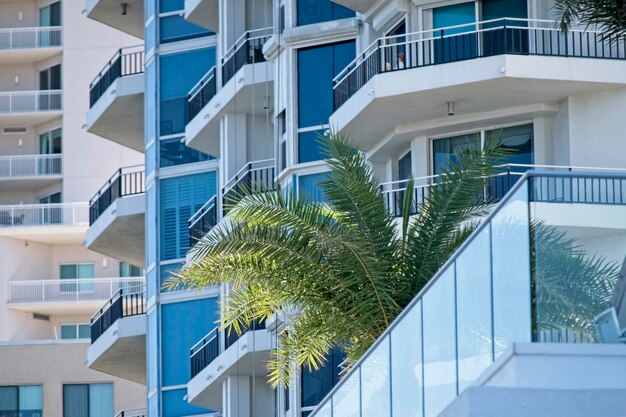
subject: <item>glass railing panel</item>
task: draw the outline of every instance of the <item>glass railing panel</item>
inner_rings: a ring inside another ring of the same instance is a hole
[[[527,184],[525,183],[512,195],[505,205],[501,207],[491,222],[492,254],[494,337],[494,350],[496,359],[514,341],[519,343],[530,342],[531,338],[530,243],[530,227]]]
[[[481,231],[465,249],[456,262],[457,306],[457,335],[459,392],[464,391],[489,365],[493,359],[492,317],[491,298],[491,264],[490,231],[488,227]]]
[[[332,417],[332,412],[331,401],[329,401],[319,409],[316,414],[317,417]]]
[[[392,386],[392,416],[423,417],[423,398],[422,394],[423,386],[422,336],[422,309],[420,300],[407,312],[391,333],[391,364]]]
[[[534,341],[553,343],[613,343],[626,342],[626,207],[619,196],[626,182],[623,178],[592,176],[584,178],[570,178],[563,175],[550,178],[532,178],[534,201],[530,204],[533,216],[532,240],[534,257],[532,264],[535,294],[535,318]],[[547,187],[548,181],[553,187]]]
[[[453,263],[427,291],[422,299],[423,307],[423,342],[424,364],[424,383],[425,417],[437,417],[445,406],[450,403],[457,393],[456,359],[455,304],[455,274]]]
[[[361,406],[362,408],[361,417],[390,417],[390,355],[389,336],[386,336],[378,345],[361,365]]]
[[[332,415],[335,417],[360,417],[360,393],[361,389],[360,382],[360,368],[357,368],[346,377],[342,384],[341,388],[338,389],[333,396],[332,407]]]

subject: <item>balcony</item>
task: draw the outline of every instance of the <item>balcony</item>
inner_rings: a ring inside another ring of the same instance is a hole
[[[93,314],[101,306],[103,302],[110,299],[120,288],[133,287],[146,284],[144,277],[122,278],[115,278],[91,278],[77,279],[9,281],[8,296],[8,307],[13,309],[47,315],[58,314]]]
[[[51,57],[62,52],[62,34],[63,32],[61,27],[32,27],[30,28],[12,28],[0,29],[0,61],[7,64],[35,63]]]
[[[521,119],[555,112],[546,103],[557,103],[572,95],[612,89],[626,85],[626,52],[622,46],[624,39],[607,39],[603,33],[571,29],[566,33],[559,31],[557,22],[507,18],[389,37],[380,38],[361,54],[334,79],[334,96],[335,112],[328,123],[340,131],[350,132],[367,151],[378,150],[385,144],[380,138],[394,138],[394,144],[423,132],[426,124],[460,122],[474,114],[502,112],[507,109]]]
[[[620,370],[626,362],[626,284],[626,170],[570,171],[557,169],[527,171],[406,308],[320,404],[311,416],[384,415],[391,409],[398,415],[433,416],[456,416],[500,415],[495,407],[524,410],[520,415],[594,415],[607,404],[623,406],[626,385]],[[589,399],[576,404],[558,401],[558,413],[529,413],[528,398],[574,399],[579,394]],[[598,389],[607,395],[600,398],[593,395]],[[585,411],[574,412],[581,405]]]
[[[87,248],[111,257],[125,261],[133,265],[145,265],[145,226],[144,222],[145,214],[145,171],[143,166],[133,166],[119,169],[96,194],[89,202],[89,221],[90,225],[85,242]]]
[[[377,0],[332,0],[333,2],[360,13],[364,14],[370,10],[373,6],[377,4]]]
[[[185,19],[188,21],[217,33],[220,33],[219,4],[219,0],[185,0],[184,3]]]
[[[104,24],[141,39],[144,39],[144,5],[143,0],[127,0],[123,3],[116,0],[86,0],[86,13],[87,17]]]
[[[0,156],[0,180],[3,184],[3,189],[7,190],[12,189],[33,189],[42,188],[62,178],[62,166],[63,154],[53,154],[51,155],[18,155]]]
[[[87,130],[90,132],[143,153],[144,147],[143,127],[144,113],[144,104],[143,100],[144,88],[144,55],[143,46],[121,48],[105,66],[90,84],[90,109],[87,115]]]
[[[191,348],[190,355],[191,374],[192,378],[187,385],[188,391],[188,401],[192,404],[218,411],[222,411],[222,382],[230,376],[256,376],[263,379],[267,374],[266,362],[269,358],[269,354],[271,347],[271,334],[265,330],[265,322],[255,323],[240,336],[234,331],[212,331]]]
[[[62,112],[62,97],[63,95],[61,90],[41,90],[39,91],[18,91],[0,92],[0,122],[6,125],[21,126],[35,125],[46,122],[61,116]]]
[[[190,240],[189,244],[191,248],[211,230],[223,216],[226,216],[237,199],[246,194],[272,191],[276,191],[275,176],[275,162],[273,158],[267,160],[253,161],[248,163],[234,176],[229,180],[221,190],[221,198],[214,196],[197,211],[189,220],[189,236]]]
[[[273,82],[273,64],[267,62],[262,52],[263,46],[272,34],[272,27],[245,32],[224,55],[221,59],[219,67],[213,67],[203,77],[189,92],[188,106],[189,120],[185,130],[187,146],[194,148],[214,156],[220,156],[219,138],[220,134],[220,118],[227,113],[235,112],[261,116],[271,104],[271,98],[267,97],[267,90],[257,87],[262,84]],[[218,82],[217,71],[221,71],[221,88],[218,88]],[[273,90],[270,85],[269,91]]]
[[[91,344],[87,352],[87,365],[91,368],[112,375],[146,385],[146,310],[145,285],[128,287],[119,289],[109,301],[91,317]]]
[[[0,206],[0,236],[9,237],[46,243],[81,243],[89,223],[88,203],[55,203],[53,204],[31,204],[9,205]]]

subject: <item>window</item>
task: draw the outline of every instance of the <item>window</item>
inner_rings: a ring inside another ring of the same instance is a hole
[[[162,261],[183,258],[189,246],[188,221],[192,214],[201,208],[216,192],[216,172],[205,173],[164,179],[160,182],[160,219],[160,253]]]
[[[349,64],[355,58],[355,41],[348,41],[319,47],[299,49],[298,54],[298,158],[299,163],[323,159],[318,142],[319,133],[323,131],[323,126],[328,123],[328,119],[333,112],[333,78]]]
[[[301,407],[313,407],[317,405],[336,384],[339,379],[340,366],[346,356],[339,348],[335,347],[331,351],[328,356],[326,363],[317,370],[309,370],[307,366],[302,366],[301,399]]]
[[[71,384],[63,386],[63,417],[113,417],[113,384],[109,383],[103,383],[101,384]]]
[[[142,268],[135,266],[125,262],[120,262],[119,265],[119,277],[140,277],[144,275],[143,271],[144,272]]]
[[[57,64],[39,72],[39,90],[61,90],[61,64]]]
[[[326,173],[317,173],[319,174],[303,175],[298,177],[298,193],[303,196],[309,199],[309,201],[326,201],[326,196],[324,192],[320,187],[320,183],[328,178]]]
[[[188,117],[188,92],[215,63],[215,48],[204,49],[161,56],[160,61],[160,76],[159,80],[160,96],[160,136],[184,132]]]
[[[62,153],[62,129],[58,128],[53,130],[49,132],[44,133],[39,136],[40,140],[40,154],[44,155],[53,154],[58,154]]]
[[[165,43],[179,41],[196,38],[202,36],[206,36],[213,33],[184,19],[184,17],[179,15],[170,15],[168,16],[164,16],[159,18],[160,26],[160,42]]]
[[[89,339],[91,336],[91,331],[90,324],[61,324],[60,328],[61,330],[60,335],[61,339]]]
[[[332,2],[331,0],[297,0],[297,25],[299,26],[316,23],[347,18],[355,16],[355,12],[345,7]]]
[[[93,278],[94,276],[94,263],[80,263],[78,264],[64,264],[60,265],[60,280],[71,280]],[[80,283],[73,282],[69,283],[63,283],[60,288],[62,292],[71,292],[82,291],[87,292],[95,290],[94,283]]]
[[[42,224],[58,224],[62,223],[63,219],[63,214],[62,207],[57,206],[56,204],[61,203],[62,196],[61,192],[56,192],[43,197],[39,199],[39,204],[48,204],[52,205],[41,210],[41,212],[37,215],[42,217],[38,220],[42,222]]]
[[[4,386],[0,387],[0,416],[5,417],[42,417],[42,385],[25,385],[23,386]]]
[[[173,138],[175,139],[162,140],[160,143],[160,167],[168,167],[185,164],[200,162],[214,159],[213,157],[188,147],[182,142],[182,138]]]
[[[398,160],[398,180],[404,180],[412,178],[412,168],[411,153],[410,151]]]
[[[39,9],[39,27],[61,26],[61,2],[56,2],[48,5]]]

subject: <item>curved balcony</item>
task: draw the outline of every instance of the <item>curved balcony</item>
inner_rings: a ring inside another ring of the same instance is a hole
[[[121,168],[111,177],[89,202],[89,216],[90,226],[86,238],[86,245],[89,249],[127,262],[134,265],[144,265],[145,260],[144,239],[145,227],[144,223],[145,211],[145,171],[143,165]]]
[[[262,51],[263,47],[273,32],[272,27],[246,31],[223,55],[218,66],[211,68],[188,93],[188,118],[185,130],[186,144],[191,147],[216,157],[220,155],[219,139],[219,126],[220,120],[224,114],[231,112],[256,115],[263,115],[272,99],[267,97],[268,92],[274,91],[270,85],[269,90],[257,86],[273,82],[273,64],[267,62]]]
[[[110,299],[119,289],[141,285],[145,285],[145,278],[141,277],[122,278],[117,277],[113,278],[87,278],[77,279],[9,281],[8,306],[13,309],[43,314],[92,314],[101,306],[103,301]]]
[[[87,115],[87,130],[90,132],[136,150],[143,152],[144,148],[143,128],[144,106],[143,102],[145,61],[144,47],[142,45],[119,49],[90,84],[90,109]]]
[[[87,353],[87,363],[90,368],[112,375],[131,380],[145,385],[146,381],[146,302],[145,285],[142,284],[119,289],[107,303],[91,317],[91,344]]]
[[[63,32],[62,27],[29,27],[27,28],[8,28],[0,29],[0,60],[4,63],[35,63],[54,56],[62,51],[62,36]]]
[[[396,137],[401,140],[418,133],[420,124],[440,120],[449,114],[460,116],[476,113],[499,111],[509,108],[525,108],[537,115],[544,110],[538,108],[546,103],[557,103],[569,96],[617,88],[626,84],[626,51],[623,47],[626,36],[609,36],[599,31],[571,29],[567,32],[559,31],[557,21],[504,18],[380,38],[369,47],[334,78],[334,101],[335,111],[330,118],[329,124],[358,138],[363,150],[379,149],[381,138]]]

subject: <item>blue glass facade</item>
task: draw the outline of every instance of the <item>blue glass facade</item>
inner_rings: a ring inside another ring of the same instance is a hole
[[[211,32],[183,20],[184,0],[146,0],[145,5],[146,82],[145,95],[146,220],[146,269],[148,302],[147,325],[147,368],[148,416],[153,417],[161,416],[178,417],[209,413],[208,410],[190,405],[185,398],[187,392],[184,386],[190,379],[189,350],[198,340],[214,328],[217,317],[217,298],[190,294],[179,300],[174,293],[162,293],[161,286],[165,280],[182,267],[189,244],[188,218],[217,192],[217,172],[210,156],[186,147],[182,139],[188,116],[187,96],[190,89],[215,63],[215,41]],[[187,40],[202,37],[207,40],[190,44]],[[156,46],[166,43],[166,53]]]
[[[297,25],[299,26],[353,17],[355,16],[354,11],[337,4],[329,0],[296,0],[297,6]]]

